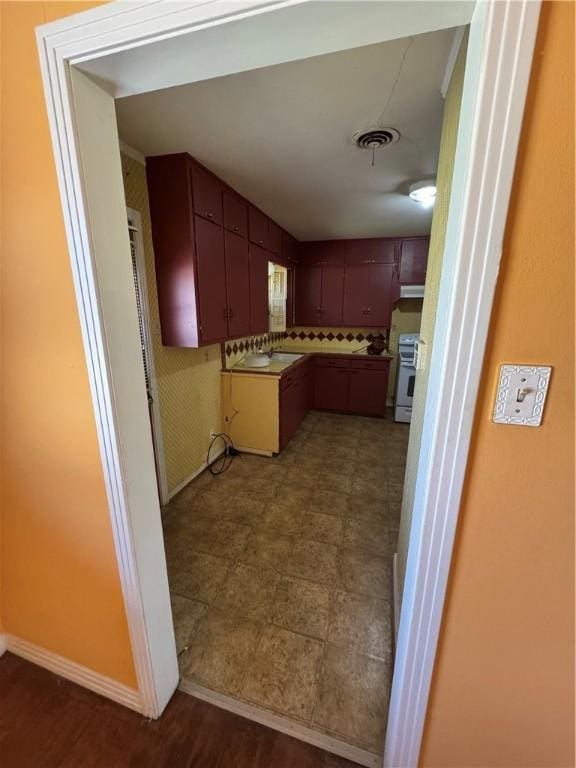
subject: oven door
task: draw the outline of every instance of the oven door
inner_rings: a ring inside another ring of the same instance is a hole
[[[396,398],[396,405],[404,407],[412,407],[416,374],[416,368],[412,365],[401,362],[398,374],[398,382]]]

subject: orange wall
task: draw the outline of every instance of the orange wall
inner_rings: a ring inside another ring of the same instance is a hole
[[[3,90],[1,180],[3,227],[2,233],[3,379],[2,428],[3,450],[2,525],[2,621],[6,631],[133,687],[135,676],[109,518],[88,383],[40,77],[34,30],[41,23],[91,7],[86,3],[3,3],[2,8],[2,84]]]
[[[573,492],[574,356],[574,4],[561,2],[544,2],[504,249],[503,263],[486,358],[452,572],[421,758],[422,766],[545,767],[574,765],[574,676],[574,497]],[[537,429],[495,425],[490,422],[498,368],[504,362],[551,364],[555,367],[542,427]]]

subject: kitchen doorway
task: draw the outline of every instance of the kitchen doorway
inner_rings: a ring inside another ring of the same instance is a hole
[[[106,78],[119,93],[130,86],[130,64],[135,63],[142,89],[142,55],[150,61],[148,46],[174,39],[165,33],[201,35],[248,19],[253,31],[268,23],[280,25],[265,32],[285,42],[290,37],[285,14],[321,13],[322,4],[274,4],[254,9],[252,3],[240,3],[231,17],[228,6],[189,4],[165,17],[165,9],[144,3],[120,12],[116,5],[86,13],[82,23],[69,19],[42,28],[39,38],[70,248],[110,500],[111,513],[144,713],[158,717],[178,682],[172,632],[158,633],[157,626],[171,627],[167,580],[156,564],[163,562],[159,512],[152,478],[154,463],[144,390],[134,399],[132,384],[138,374],[137,356],[123,353],[138,346],[138,327],[124,307],[132,286],[129,263],[118,273],[113,254],[130,252],[123,206],[112,96],[73,65],[93,70],[118,54]],[[453,195],[441,287],[442,314],[435,330],[442,343],[436,345],[430,363],[430,383],[420,459],[385,756],[385,765],[416,765],[420,744],[461,490],[472,415],[455,391],[455,380],[475,399],[486,336],[539,8],[537,3],[503,3],[477,5],[471,18],[471,64],[466,77],[463,120],[459,135]],[[373,14],[385,9],[388,22],[402,23],[395,34],[416,33],[427,17],[396,3],[366,4]],[[300,17],[296,56],[308,55],[318,29]],[[185,49],[214,66],[214,57],[188,44]],[[359,29],[340,19],[347,43]],[[374,22],[367,10],[366,27],[391,29],[392,23]],[[161,71],[149,72],[148,86],[157,87]],[[87,27],[103,27],[101,35],[85,35]],[[149,30],[149,14],[157,14],[153,34]],[[331,24],[337,24],[337,9],[331,9]],[[466,290],[470,282],[478,286],[473,296]],[[432,13],[457,4],[440,4]],[[112,283],[123,290],[106,290]],[[126,304],[133,312],[134,298]],[[300,35],[303,28],[313,39]],[[228,45],[233,56],[240,51]]]

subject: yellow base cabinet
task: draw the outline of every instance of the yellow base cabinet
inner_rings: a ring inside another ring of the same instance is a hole
[[[280,449],[279,422],[279,377],[260,374],[221,372],[222,430],[231,437],[236,449],[267,454],[278,453]]]

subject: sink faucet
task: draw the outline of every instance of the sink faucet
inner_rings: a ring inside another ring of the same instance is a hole
[[[272,357],[274,353],[274,348],[273,346],[268,350],[268,354],[269,358],[273,358]]]

